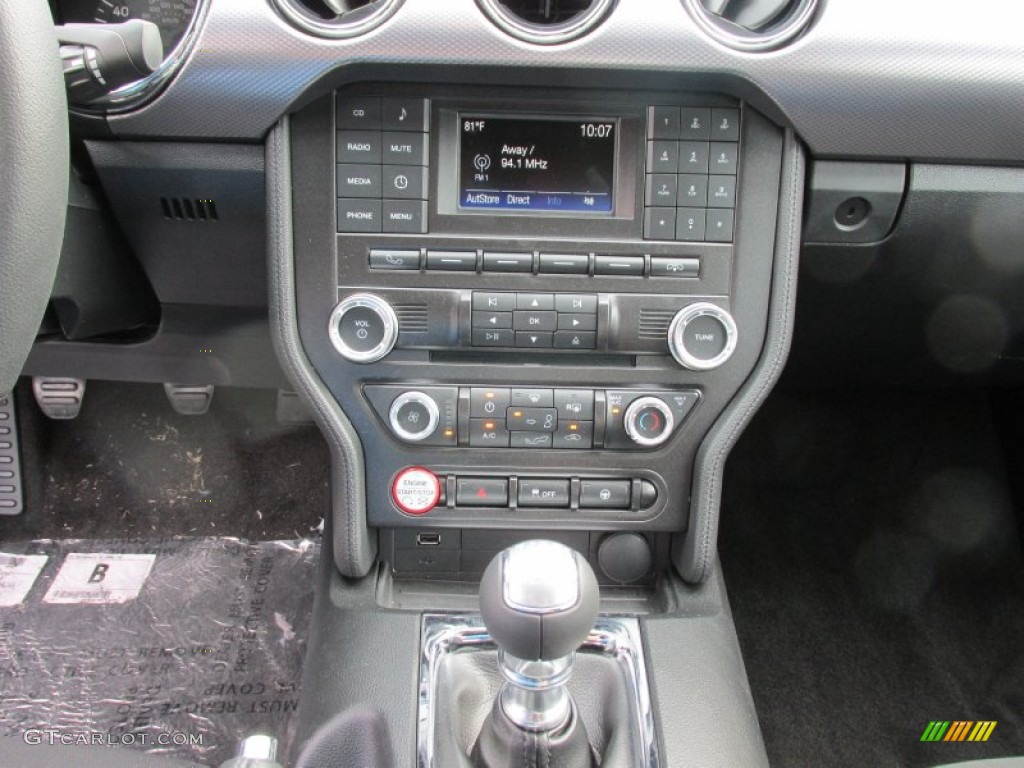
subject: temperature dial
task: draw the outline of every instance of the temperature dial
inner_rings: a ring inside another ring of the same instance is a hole
[[[398,336],[398,321],[394,311],[386,301],[373,294],[356,294],[343,299],[331,314],[328,325],[328,333],[333,346],[347,360],[358,363],[370,363],[380,360],[392,351]]]
[[[737,340],[737,326],[731,315],[716,305],[706,302],[699,302],[685,307],[677,313],[669,329],[668,338],[670,352],[679,364],[690,370],[701,371],[714,369],[726,362],[735,351]]]
[[[408,442],[417,442],[425,439],[434,433],[439,421],[439,409],[435,400],[427,394],[417,391],[410,391],[402,394],[393,401],[389,411],[389,420],[394,433],[400,438]]]
[[[674,415],[670,407],[660,398],[648,396],[639,398],[631,403],[627,409],[624,418],[624,426],[629,438],[639,445],[647,447],[658,446],[668,440],[672,433],[675,425]]]

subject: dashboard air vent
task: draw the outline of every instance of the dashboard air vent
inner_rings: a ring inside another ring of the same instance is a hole
[[[331,38],[353,37],[367,32],[382,23],[396,11],[402,0],[272,0],[273,4],[286,19],[299,28],[316,36]]]
[[[577,38],[587,33],[603,20],[614,4],[615,0],[477,0],[482,9],[495,24],[510,35],[525,41],[538,44],[555,44]]]
[[[743,51],[760,51],[778,48],[794,39],[809,26],[818,5],[818,0],[682,0],[697,22],[706,33],[724,45]]]

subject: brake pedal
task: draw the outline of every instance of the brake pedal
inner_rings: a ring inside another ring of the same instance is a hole
[[[19,460],[17,423],[13,392],[7,396],[0,396],[0,515],[17,515],[23,512],[22,480]]]
[[[180,415],[203,415],[209,410],[214,392],[214,385],[188,385],[169,383],[164,383],[165,392],[172,407]]]
[[[86,385],[85,379],[54,377],[33,377],[33,392],[38,406],[47,417],[57,420],[75,419],[79,414],[84,400]]]

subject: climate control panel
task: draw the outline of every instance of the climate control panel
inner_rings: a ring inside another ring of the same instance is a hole
[[[488,387],[377,385],[365,385],[364,395],[394,438],[405,444],[444,447],[501,448],[572,450],[650,450],[667,442],[701,402],[701,393],[696,389],[668,390],[516,387]]]

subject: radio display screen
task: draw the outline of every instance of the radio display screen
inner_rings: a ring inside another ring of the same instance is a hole
[[[611,214],[614,209],[613,194],[618,123],[617,119],[556,117],[516,117],[461,114],[460,118],[459,185],[459,208],[466,210],[518,211]]]

